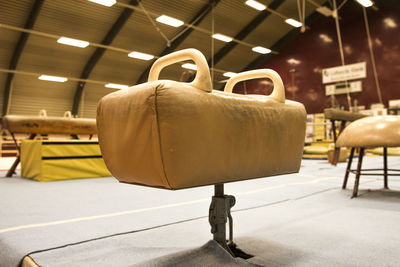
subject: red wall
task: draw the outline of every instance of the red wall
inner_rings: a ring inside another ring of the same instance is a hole
[[[281,50],[279,55],[272,56],[258,68],[270,68],[276,70],[281,76],[285,85],[287,99],[295,100],[304,104],[308,113],[317,113],[330,106],[330,97],[325,96],[325,87],[322,83],[321,69],[341,65],[340,55],[338,45],[334,18],[321,17],[314,22],[306,32],[298,35]],[[400,10],[395,8],[380,7],[379,10],[367,9],[369,23],[378,75],[383,100],[386,107],[389,99],[400,99]],[[339,12],[344,52],[345,64],[367,61],[367,78],[362,79],[362,93],[351,93],[351,100],[358,99],[358,105],[365,105],[368,109],[370,104],[379,102],[373,74],[367,40],[367,36],[363,16],[362,7],[354,1],[348,1]],[[269,94],[272,89],[272,85],[264,80],[254,80],[245,83],[246,92],[250,94]],[[347,101],[345,95],[340,95],[335,98],[338,105],[345,105],[347,110]],[[240,93],[244,91],[243,83],[235,87],[235,92]],[[386,23],[391,20],[396,24]]]

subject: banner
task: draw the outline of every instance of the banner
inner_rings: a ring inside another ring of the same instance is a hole
[[[323,69],[322,72],[322,82],[323,84],[349,80],[364,78],[366,78],[366,62],[360,62],[362,63],[358,63],[341,66]]]

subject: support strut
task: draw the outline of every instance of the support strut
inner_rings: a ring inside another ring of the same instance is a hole
[[[233,238],[233,222],[231,214],[231,209],[235,204],[236,201],[234,196],[228,195],[224,195],[224,189],[223,184],[215,184],[215,192],[210,206],[209,213],[209,222],[211,226],[211,232],[213,235],[213,239],[217,242],[226,250],[233,256],[235,257],[230,247],[234,247]],[[229,241],[226,240],[226,224],[229,218]]]

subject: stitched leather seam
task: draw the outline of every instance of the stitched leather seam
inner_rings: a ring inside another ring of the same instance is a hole
[[[158,140],[160,155],[162,168],[164,175],[165,182],[167,183],[170,189],[172,189],[167,176],[164,164],[164,159],[162,151],[163,151],[162,148],[161,137],[159,121],[158,108],[157,100],[158,94],[158,90],[161,85],[157,85],[154,91],[155,96],[154,105],[156,117],[157,128]]]

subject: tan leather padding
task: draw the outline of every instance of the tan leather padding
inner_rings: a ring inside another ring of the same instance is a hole
[[[342,147],[396,147],[400,146],[400,116],[389,115],[385,116],[381,116],[367,117],[356,121],[347,126],[340,135],[336,143],[337,146]]]
[[[328,109],[324,109],[325,119],[331,120],[335,120],[352,121],[350,122],[366,117],[367,115],[359,113],[356,113],[344,110],[337,109],[331,108],[326,108]]]
[[[2,118],[3,128],[8,130],[13,133],[25,133],[48,134],[97,134],[97,130],[96,123],[95,119],[72,118],[56,117],[30,116],[18,115],[7,115]]]
[[[22,261],[21,265],[19,266],[24,267],[39,267],[39,265],[29,256],[25,256]]]
[[[122,182],[172,189],[177,189],[243,180],[260,177],[297,172],[300,166],[305,135],[306,113],[303,104],[291,101],[281,103],[267,96],[255,95],[241,95],[218,91],[206,92],[190,85],[171,81],[154,81],[112,93],[102,98],[98,105],[97,114],[97,121],[99,141],[103,156],[108,168],[115,177]]]

